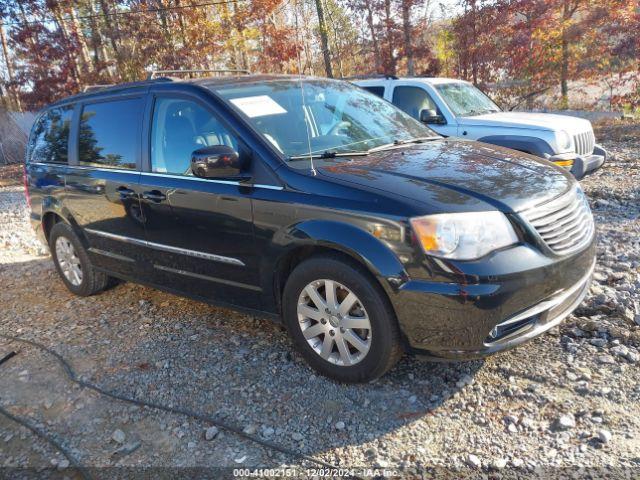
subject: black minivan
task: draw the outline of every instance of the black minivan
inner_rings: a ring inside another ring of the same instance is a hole
[[[389,103],[349,83],[319,78],[266,75],[236,75],[180,81],[168,78],[110,87],[74,96],[49,106],[38,116],[29,139],[26,163],[26,181],[35,230],[50,247],[57,270],[70,292],[89,296],[105,288],[111,277],[137,282],[204,301],[282,320],[300,352],[315,370],[346,383],[367,381],[386,373],[404,351],[442,359],[471,359],[511,348],[557,325],[581,302],[589,287],[595,260],[595,229],[589,206],[579,185],[567,172],[540,158],[481,143],[444,139]]]

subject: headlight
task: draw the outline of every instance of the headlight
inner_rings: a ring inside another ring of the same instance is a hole
[[[572,139],[570,135],[564,130],[556,131],[556,139],[559,149],[563,151],[572,150]]]
[[[410,220],[413,229],[425,253],[430,255],[452,259],[463,260],[477,259],[494,250],[514,244],[518,242],[517,236],[510,222],[503,213],[496,211],[470,212],[450,214],[438,214],[414,218]]]

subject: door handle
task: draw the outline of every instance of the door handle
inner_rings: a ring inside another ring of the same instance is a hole
[[[136,196],[136,195],[135,191],[124,186],[119,186],[116,190],[119,194],[121,198],[125,199],[126,198],[131,198]]]
[[[166,195],[161,192],[157,190],[151,190],[153,191],[149,191],[143,192],[142,197],[143,199],[158,203],[163,201],[166,200]]]

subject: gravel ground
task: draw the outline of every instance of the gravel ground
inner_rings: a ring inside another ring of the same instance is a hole
[[[344,386],[315,375],[294,351],[283,329],[276,324],[124,282],[97,296],[85,299],[72,296],[58,279],[49,258],[31,233],[21,187],[0,187],[0,333],[37,340],[65,356],[82,379],[119,394],[179,409],[188,409],[245,432],[245,437],[222,428],[217,433],[210,422],[116,400],[71,382],[53,356],[32,346],[0,339],[0,359],[12,350],[18,354],[0,366],[0,406],[26,420],[57,441],[98,477],[116,474],[100,467],[275,467],[284,465],[314,467],[311,463],[253,442],[250,437],[273,443],[341,467],[380,467],[407,477],[418,477],[427,470],[452,477],[490,475],[515,476],[573,476],[619,468],[633,476],[640,473],[640,243],[640,125],[604,126],[597,134],[615,157],[600,171],[582,182],[591,202],[598,227],[599,243],[595,280],[585,303],[557,329],[517,349],[481,361],[461,363],[428,363],[409,356],[383,378],[366,385]],[[31,432],[0,415],[0,467],[36,468],[40,475],[68,474],[72,469],[61,453]]]

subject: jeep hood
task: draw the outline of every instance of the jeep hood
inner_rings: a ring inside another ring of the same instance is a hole
[[[535,130],[553,131],[564,130],[571,134],[580,133],[593,130],[588,120],[570,116],[542,113],[518,112],[506,111],[508,112],[494,112],[481,115],[465,117],[458,117],[457,121],[460,126],[508,127],[509,128],[527,128]]]
[[[559,196],[575,185],[575,180],[563,170],[540,158],[495,146],[475,142],[455,140],[436,140],[425,143],[373,153],[364,157],[342,158],[320,162],[316,167],[320,174],[342,184],[354,184],[366,189],[384,192],[430,206],[432,213],[497,209],[504,212],[517,212]]]

